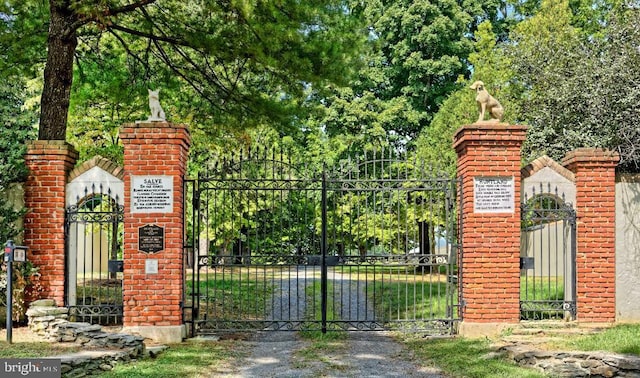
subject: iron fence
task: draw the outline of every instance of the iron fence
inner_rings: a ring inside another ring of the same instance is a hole
[[[440,334],[451,334],[458,319],[458,242],[457,179],[438,174],[418,160],[409,160],[391,151],[375,151],[357,160],[346,159],[333,169],[293,163],[286,153],[262,150],[242,153],[216,162],[210,172],[186,183],[188,196],[185,253],[188,277],[185,294],[185,320],[193,334],[232,330],[373,330],[394,329],[417,330]]]

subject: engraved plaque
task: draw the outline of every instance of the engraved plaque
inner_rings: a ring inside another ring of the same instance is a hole
[[[515,196],[514,181],[513,177],[476,177],[474,180],[474,213],[514,213]]]
[[[132,176],[131,183],[131,204],[130,208],[132,213],[169,213],[173,212],[173,177],[169,176]]]
[[[164,250],[164,228],[156,225],[146,225],[138,228],[138,232],[139,236],[139,250],[146,253],[155,253]]]

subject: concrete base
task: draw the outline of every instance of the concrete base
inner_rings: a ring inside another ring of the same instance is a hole
[[[510,328],[514,328],[520,325],[517,323],[471,323],[462,321],[459,325],[458,334],[463,337],[472,338],[496,337],[506,330]]]
[[[185,337],[186,339],[186,329],[185,325],[178,325],[176,326],[133,326],[123,327],[121,332],[140,336],[146,339],[150,339],[155,342],[160,343],[181,343]]]

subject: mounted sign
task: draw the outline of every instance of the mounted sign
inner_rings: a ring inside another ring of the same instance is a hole
[[[131,181],[131,213],[173,213],[173,177],[169,176],[132,176]]]
[[[158,260],[156,259],[149,259],[145,260],[145,274],[158,274]]]
[[[21,246],[16,246],[14,247],[13,256],[13,261],[16,262],[26,262],[26,255],[27,247]]]
[[[164,250],[164,228],[156,225],[146,225],[138,228],[138,238],[139,250],[146,253],[155,253]]]
[[[474,180],[474,213],[514,213],[515,209],[515,189],[513,177],[476,177]]]
[[[23,246],[18,246],[14,244],[12,240],[8,240],[5,247],[4,262],[26,262],[26,253],[29,247]]]

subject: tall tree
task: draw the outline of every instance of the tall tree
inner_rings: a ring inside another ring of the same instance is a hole
[[[153,72],[157,64],[169,69],[179,80],[190,85],[196,95],[205,100],[209,108],[246,117],[274,116],[280,114],[287,99],[301,94],[306,83],[342,78],[354,66],[347,51],[357,46],[355,34],[345,32],[357,26],[351,22],[353,14],[348,4],[339,0],[317,0],[302,2],[292,0],[255,2],[246,0],[216,1],[203,0],[184,2],[173,0],[104,1],[84,0],[49,0],[48,5],[48,26],[44,85],[42,93],[39,139],[65,140],[72,84],[74,77],[74,59],[79,58],[78,47],[92,40],[100,41],[105,34],[111,35],[131,57],[147,67],[148,72]],[[15,9],[24,8],[17,3],[5,10],[12,15]],[[38,1],[26,1],[33,7],[38,7]]]
[[[537,15],[519,24],[513,34],[514,43],[508,49],[517,84],[527,91],[520,101],[519,119],[531,126],[524,147],[524,152],[529,159],[545,154],[559,160],[566,152],[579,147],[598,147],[616,150],[621,154],[621,166],[625,169],[638,170],[640,166],[637,120],[640,110],[636,100],[638,93],[637,83],[640,77],[640,53],[637,48],[640,43],[640,33],[635,29],[639,20],[637,11],[622,7],[613,9],[597,30],[589,23],[584,29],[576,26],[585,25],[579,15],[580,10],[572,11],[568,1],[554,1],[544,0]]]
[[[477,80],[483,81],[488,90],[501,102],[506,111],[504,120],[508,122],[513,119],[517,113],[515,101],[510,100],[517,96],[518,86],[509,85],[513,75],[507,58],[504,53],[504,47],[497,43],[499,36],[493,32],[492,23],[487,20],[479,24],[478,28],[474,36],[475,41],[474,48],[468,59],[473,68],[473,75],[467,80],[460,77],[459,82],[460,88],[452,93],[445,101],[427,128],[423,129],[416,143],[418,156],[452,174],[455,172],[456,156],[452,146],[452,142],[455,131],[461,126],[476,121],[478,114],[477,105],[475,101],[475,92],[469,89],[471,83]]]
[[[473,6],[469,12],[460,2],[448,0],[377,0],[366,3],[364,14],[369,26],[368,51],[361,57],[367,64],[349,84],[341,88],[333,88],[329,95],[318,100],[326,110],[315,120],[330,136],[368,134],[373,139],[388,137],[399,146],[414,138],[428,123],[448,94],[457,87],[455,83],[459,75],[468,76],[469,68],[466,59],[472,48],[469,32],[475,16],[483,12],[482,6]]]

